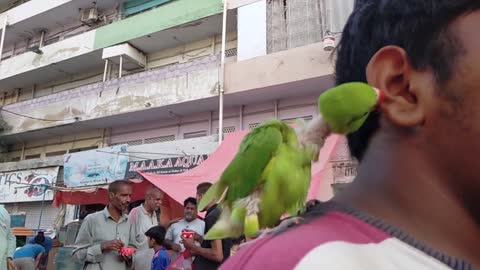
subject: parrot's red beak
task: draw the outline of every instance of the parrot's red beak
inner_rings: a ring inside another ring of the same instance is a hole
[[[386,98],[386,96],[384,92],[384,91],[381,90],[377,88],[373,88],[377,94],[377,103],[375,107],[376,108],[377,108],[383,103]]]

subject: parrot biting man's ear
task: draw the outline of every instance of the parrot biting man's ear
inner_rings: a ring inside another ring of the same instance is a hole
[[[309,123],[300,127],[297,132],[286,124],[278,120],[271,120],[254,129],[242,140],[237,154],[222,174],[220,178],[207,192],[199,203],[199,209],[203,209],[213,201],[217,202],[221,200],[222,213],[218,221],[205,235],[206,240],[242,236],[253,237],[262,228],[272,228],[279,222],[282,215],[287,213],[294,215],[303,208],[310,184],[311,174],[311,162],[318,160],[319,152],[326,139],[331,133],[346,134],[356,131],[365,121],[368,116],[384,99],[384,93],[364,83],[354,82],[340,85],[330,89],[321,94],[318,100],[320,114]]]

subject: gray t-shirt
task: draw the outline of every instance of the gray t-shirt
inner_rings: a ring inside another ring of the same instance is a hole
[[[182,231],[186,229],[191,230],[202,236],[204,235],[205,223],[200,219],[196,218],[196,219],[190,222],[187,222],[184,218],[179,221],[171,225],[168,229],[165,238],[170,240],[177,244],[178,244],[182,247],[182,251],[184,250],[184,246],[180,243],[181,239],[181,235]],[[177,255],[174,251],[173,258],[173,259],[177,257],[178,253]]]

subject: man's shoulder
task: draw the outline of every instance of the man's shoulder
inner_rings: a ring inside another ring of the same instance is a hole
[[[193,221],[195,225],[202,226],[206,225],[205,224],[205,222],[201,219],[198,218]]]
[[[331,212],[303,224],[274,236],[270,235],[253,243],[248,246],[241,249],[229,260],[225,263],[225,269],[258,269],[269,267],[279,269],[295,269],[295,266],[301,262],[303,258],[313,250],[319,247],[330,246],[330,244],[343,243],[356,245],[371,244],[375,244],[390,238],[389,235],[350,215],[338,212]],[[348,253],[348,249],[334,248],[332,252],[341,254]],[[276,260],[266,260],[275,254]],[[323,257],[318,252],[317,256]]]
[[[186,223],[185,219],[182,219],[178,220],[171,224],[172,229],[173,228],[182,227],[182,228],[184,227]]]
[[[93,222],[99,219],[104,217],[104,215],[103,210],[101,211],[90,214],[86,216],[82,223],[82,225],[88,223]]]

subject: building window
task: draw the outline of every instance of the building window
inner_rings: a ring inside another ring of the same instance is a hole
[[[236,131],[236,127],[235,126],[232,126],[228,127],[224,127],[222,128],[223,132],[223,134],[225,134],[232,133]],[[217,127],[216,132],[218,135],[218,130],[219,130]]]
[[[261,123],[252,123],[250,124],[249,125],[249,129],[251,130],[261,125],[259,124]]]
[[[10,158],[9,161],[10,162],[16,162],[20,161],[21,157],[12,157],[14,158]]]
[[[41,156],[41,154],[37,154],[33,155],[29,155],[25,156],[25,160],[34,159],[40,158]]]
[[[146,144],[158,143],[163,142],[174,141],[175,139],[175,135],[167,135],[169,136],[164,136],[151,138],[145,139],[144,142]]]
[[[288,125],[290,125],[295,124],[297,120],[303,119],[306,123],[310,122],[313,118],[312,116],[308,116],[304,117],[298,117],[294,118],[282,119],[282,121]]]
[[[207,136],[207,131],[205,130],[201,131],[195,132],[185,133],[184,134],[184,139],[190,139],[194,138],[203,137]]]
[[[91,150],[98,149],[98,146],[93,146],[91,147],[79,148],[73,149],[71,149],[67,152],[71,153],[75,153]]]
[[[233,48],[225,50],[225,57],[232,57],[237,56],[237,48]]]
[[[57,156],[61,156],[67,153],[66,151],[58,151],[54,152],[46,153],[47,158],[48,157]]]
[[[141,145],[143,144],[143,140],[139,139],[141,140],[135,140],[124,143],[127,144],[129,146]]]

